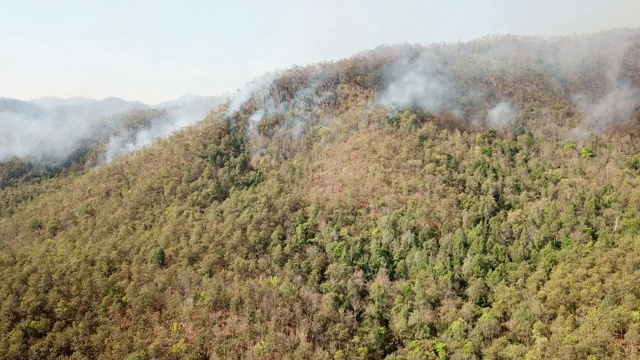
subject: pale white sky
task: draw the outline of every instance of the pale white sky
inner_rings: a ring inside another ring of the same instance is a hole
[[[151,103],[175,98],[186,93],[210,95],[234,91],[255,77],[273,69],[343,58],[381,44],[451,42],[470,40],[489,34],[557,35],[592,32],[613,28],[640,26],[640,0],[467,0],[435,1],[429,0],[311,1],[297,0],[267,1],[231,0],[227,1],[43,0],[0,0],[0,96],[17,98],[25,100],[47,96],[68,97],[80,96],[98,98],[114,96]]]

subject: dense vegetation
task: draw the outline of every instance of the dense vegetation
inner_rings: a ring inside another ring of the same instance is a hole
[[[196,125],[108,165],[27,180],[18,162],[7,164],[0,192],[0,359],[84,358],[174,359],[239,358],[402,359],[514,359],[639,358],[640,333],[640,112],[636,103],[628,117],[592,118],[576,103],[575,94],[598,100],[622,82],[632,88],[640,86],[640,38],[635,30],[575,38],[547,39],[496,37],[465,44],[427,47],[385,47],[342,61],[286,70],[255,92],[235,110],[227,103]],[[434,52],[447,67],[452,87],[475,90],[473,99],[461,94],[458,106],[432,112],[417,103],[391,109],[382,99],[400,58],[405,65]],[[603,45],[568,72],[561,74],[545,60],[583,43]],[[484,120],[490,108],[498,101],[510,101],[516,110],[511,122],[493,127]],[[608,46],[623,37],[627,43],[611,83]]]

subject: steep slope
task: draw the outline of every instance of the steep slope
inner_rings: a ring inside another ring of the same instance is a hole
[[[629,30],[572,38],[544,39],[497,37],[456,45],[382,47],[349,59],[288,70],[258,79],[199,123],[94,170],[0,189],[0,358],[234,358],[409,359],[634,358],[640,343],[640,268],[637,260],[640,249],[640,155],[638,145],[638,65],[633,56],[640,44],[639,32]],[[564,69],[567,50],[584,47],[602,50],[582,52],[575,65]],[[621,60],[614,72],[609,66],[612,60]]]

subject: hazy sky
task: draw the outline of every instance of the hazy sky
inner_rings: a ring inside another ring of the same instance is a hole
[[[554,35],[590,32],[613,28],[640,26],[640,0],[507,0],[485,1],[476,0],[430,1],[391,0],[349,1],[240,1],[137,1],[133,0],[13,1],[0,0],[0,96],[19,98],[25,100],[47,96],[67,97],[80,96],[98,98],[113,96],[153,103],[174,98],[186,93],[210,95],[234,91],[255,77],[273,69],[328,60],[336,60],[382,44],[449,42],[469,40],[489,34],[506,34]]]

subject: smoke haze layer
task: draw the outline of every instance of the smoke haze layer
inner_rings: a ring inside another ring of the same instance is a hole
[[[437,115],[449,114],[462,123],[506,129],[518,124],[535,128],[543,122],[561,127],[557,132],[580,136],[607,131],[613,126],[628,123],[638,112],[640,93],[640,29],[611,31],[590,35],[546,38],[513,36],[491,36],[466,43],[451,44],[383,46],[340,61],[276,71],[257,78],[235,94],[227,104],[225,115],[227,121],[247,121],[247,133],[253,138],[258,153],[268,139],[296,139],[315,126],[330,127],[339,116],[333,112],[347,101],[340,95],[350,91],[363,91],[372,93],[367,100],[369,110],[385,109],[391,118],[405,110],[416,110]],[[156,139],[202,119],[206,113],[223,102],[222,98],[203,99],[186,95],[187,105],[169,101],[160,113],[142,103],[130,103],[114,98],[97,101],[80,98],[64,100],[49,98],[28,102],[6,99],[0,100],[0,162],[16,157],[36,162],[59,163],[79,148],[103,143],[105,162],[151,143]],[[577,114],[567,121],[564,114]]]
[[[351,86],[357,85],[363,91],[375,91],[376,97],[367,105],[371,110],[385,108],[391,119],[405,110],[451,116],[460,124],[508,130],[522,129],[521,125],[535,131],[550,126],[555,127],[542,133],[562,137],[581,137],[593,133],[602,133],[618,125],[628,123],[638,111],[640,77],[640,66],[634,55],[640,54],[640,29],[611,31],[590,35],[563,37],[490,36],[466,43],[451,44],[383,46],[357,55],[349,59],[271,73],[255,80],[234,95],[225,117],[232,121],[247,119],[249,135],[253,138],[256,152],[260,153],[266,141],[274,137],[295,139],[319,124],[327,125],[340,123],[326,120],[337,117],[332,111],[344,100],[339,96],[347,82]]]
[[[15,157],[38,163],[45,163],[56,164],[62,162],[72,153],[83,146],[103,140],[105,135],[119,125],[108,120],[113,115],[138,109],[145,109],[149,106],[136,102],[127,102],[114,98],[109,98],[101,101],[94,101],[84,105],[61,103],[55,106],[46,107],[33,103],[10,99],[0,99],[0,126],[2,130],[0,137],[0,162]]]
[[[189,97],[187,103],[171,102],[157,110],[138,102],[128,102],[115,98],[110,98],[100,101],[76,98],[67,100],[48,98],[26,102],[13,99],[0,99],[0,162],[15,158],[35,163],[55,165],[65,162],[70,155],[79,150],[89,148],[98,144],[105,144],[104,162],[109,162],[117,157],[151,143],[154,139],[167,136],[174,131],[200,120],[211,110],[217,107],[224,99],[220,97],[198,98]]]

